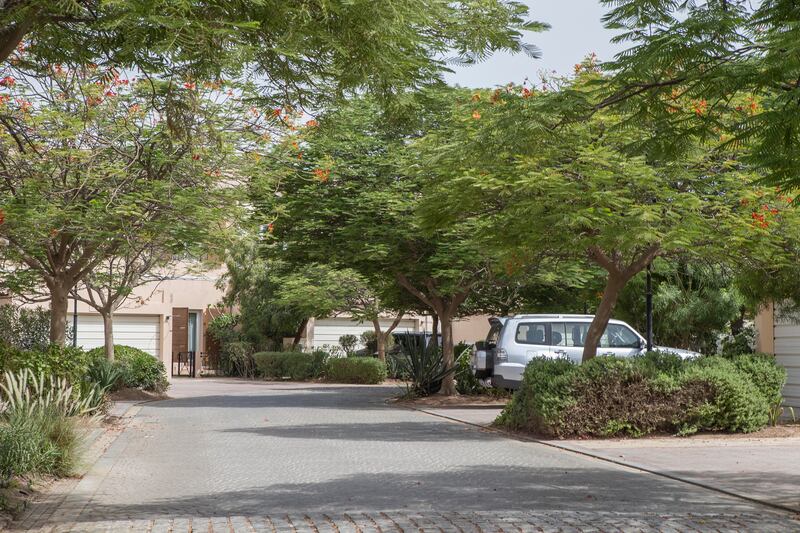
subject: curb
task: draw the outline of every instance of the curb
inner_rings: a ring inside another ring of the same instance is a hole
[[[514,433],[499,428],[466,421],[412,406],[404,406],[409,409],[429,415],[494,433],[513,440],[540,444],[552,448],[576,454],[621,466],[702,488],[781,511],[790,513],[796,517],[800,517],[800,510],[782,504],[766,501],[698,481],[692,480],[636,463],[623,461],[606,455],[567,445]]]

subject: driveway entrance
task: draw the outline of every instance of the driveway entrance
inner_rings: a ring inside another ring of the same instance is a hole
[[[131,423],[55,512],[22,523],[22,529],[58,527],[60,531],[459,531],[618,530],[731,530],[787,531],[799,528],[789,515],[711,491],[533,443],[527,443],[418,412],[387,405],[385,399],[396,392],[390,387],[355,387],[308,384],[272,384],[221,379],[177,380],[171,393],[175,399],[144,404]]]

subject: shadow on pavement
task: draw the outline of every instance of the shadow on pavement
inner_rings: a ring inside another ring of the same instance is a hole
[[[424,422],[360,423],[312,424],[233,428],[221,430],[226,433],[242,433],[270,437],[293,439],[320,439],[327,440],[334,439],[354,441],[406,442],[426,442],[480,440],[493,439],[500,440],[505,438],[494,432],[476,430],[475,428],[454,423],[443,423],[439,421]]]
[[[690,514],[734,514],[744,512],[772,512],[761,506],[682,484],[622,470],[593,468],[572,469],[522,468],[501,464],[485,464],[442,472],[382,473],[364,473],[340,478],[301,483],[270,483],[270,472],[264,471],[264,485],[226,492],[204,493],[131,503],[94,503],[80,516],[80,521],[115,520],[133,518],[250,515],[278,513],[306,513],[363,511],[458,512],[487,511],[566,511],[617,512],[650,517],[655,513],[671,516]]]

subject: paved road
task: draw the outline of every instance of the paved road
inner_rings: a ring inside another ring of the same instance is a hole
[[[38,530],[79,531],[547,531],[651,531],[718,530],[798,531],[800,524],[788,515],[710,491],[532,443],[524,443],[422,413],[386,405],[391,388],[249,383],[226,380],[178,381],[171,392],[175,399],[145,404],[131,423],[54,513],[25,520],[20,527]]]

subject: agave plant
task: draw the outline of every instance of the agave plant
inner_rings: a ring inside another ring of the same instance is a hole
[[[445,369],[443,356],[438,347],[432,342],[428,343],[423,336],[413,335],[401,335],[398,339],[403,357],[402,361],[403,373],[408,376],[410,392],[416,395],[425,396],[437,393],[440,389],[444,378],[455,371],[455,367]]]
[[[4,382],[0,384],[0,399],[4,405],[4,410],[12,410],[25,413],[30,416],[39,411],[51,410],[67,417],[76,416],[90,416],[97,413],[102,403],[98,401],[98,397],[103,397],[103,391],[99,391],[97,386],[89,387],[87,391],[82,394],[71,385],[62,377],[46,376],[42,374],[36,375],[27,368],[17,372],[5,372],[4,377]]]

